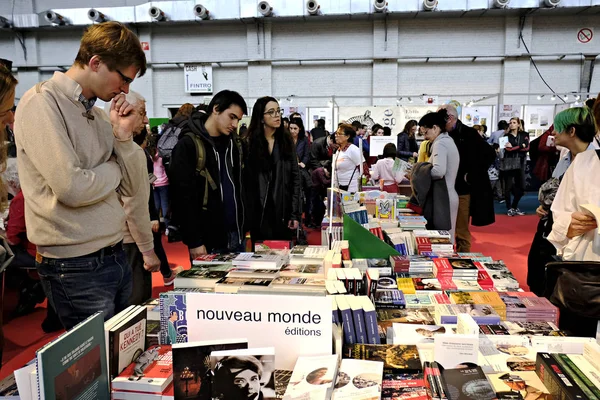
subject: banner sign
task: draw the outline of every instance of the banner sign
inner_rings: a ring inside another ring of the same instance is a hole
[[[277,296],[276,301],[274,295],[248,294],[193,293],[181,294],[186,297],[184,310],[177,306],[177,302],[165,301],[163,293],[161,297],[161,332],[170,315],[176,315],[178,320],[173,323],[179,334],[184,332],[178,322],[185,319],[185,337],[177,336],[177,342],[192,342],[222,339],[247,338],[250,348],[275,347],[275,368],[280,369],[292,370],[299,355],[327,355],[332,353],[332,323],[331,298],[322,296]]]
[[[383,151],[386,144],[392,143],[396,146],[397,139],[397,135],[391,136],[371,136],[369,140],[370,140],[370,148],[369,154],[372,158],[383,154]]]

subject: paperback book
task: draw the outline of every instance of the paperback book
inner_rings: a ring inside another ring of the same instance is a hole
[[[381,391],[383,371],[384,366],[382,362],[350,359],[343,359],[339,368],[333,394],[333,399],[350,399],[373,400],[379,400],[381,395]]]

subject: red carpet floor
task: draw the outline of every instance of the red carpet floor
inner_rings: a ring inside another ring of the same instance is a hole
[[[503,215],[496,215],[497,221],[494,225],[482,228],[472,227],[473,241],[472,252],[479,252],[492,257],[496,260],[504,260],[521,284],[522,288],[527,289],[526,283],[527,255],[537,224],[537,216],[510,217]],[[54,338],[60,333],[46,334],[41,330],[41,323],[45,316],[46,309],[44,304],[39,306],[32,314],[8,321],[4,326],[5,341],[3,363],[0,373],[1,380],[14,370],[21,367],[35,356],[35,351]],[[181,243],[168,244],[165,240],[165,249],[171,264],[184,266],[189,269],[189,260],[186,247]],[[161,273],[155,273],[153,277],[153,296],[158,297],[159,293],[168,290],[163,284]],[[308,240],[310,244],[320,244],[320,231],[308,231]]]

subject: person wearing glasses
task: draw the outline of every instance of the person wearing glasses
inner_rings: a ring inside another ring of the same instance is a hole
[[[241,141],[237,135],[238,124],[247,111],[246,102],[240,94],[234,91],[224,90],[216,94],[210,102],[206,111],[196,111],[191,114],[189,123],[182,127],[181,138],[173,149],[169,178],[172,192],[172,209],[173,217],[180,229],[183,243],[188,246],[191,260],[205,254],[214,253],[227,253],[243,251],[243,242],[247,231],[245,227],[249,214],[246,209],[243,197],[242,175],[243,157]],[[197,172],[198,158],[197,147],[201,144],[205,147],[205,168],[201,172]]]
[[[495,222],[494,202],[492,189],[488,173],[489,168],[496,158],[496,154],[494,150],[481,136],[476,130],[463,124],[458,117],[458,110],[451,104],[445,104],[439,108],[447,110],[447,117],[445,130],[454,141],[459,152],[460,156],[459,168],[454,186],[459,198],[458,216],[456,220],[456,238],[457,252],[471,252],[471,236],[469,228],[469,224],[476,226],[486,226]]]
[[[119,201],[119,197],[137,197],[140,177],[148,180],[145,162],[139,163],[140,148],[131,139],[146,116],[125,98],[132,80],[146,72],[146,59],[138,37],[121,23],[108,22],[91,26],[84,33],[74,64],[66,73],[56,72],[50,80],[37,84],[22,96],[15,117],[15,134],[18,156],[17,162],[24,196],[29,239],[37,246],[36,265],[47,296],[54,306],[62,324],[68,330],[98,311],[103,311],[103,318],[108,319],[125,308],[132,290],[132,273],[123,248],[124,230],[132,221],[150,229],[147,195],[126,211]],[[140,247],[146,269],[150,270],[159,267],[160,263],[154,252],[151,231],[149,240]],[[109,114],[93,106],[97,98],[111,103]]]
[[[333,167],[335,171],[334,183],[339,189],[353,193],[357,192],[359,188],[358,182],[361,177],[360,170],[360,164],[364,162],[363,156],[360,152],[359,148],[353,144],[353,140],[356,133],[353,126],[349,124],[340,124],[335,134],[336,143],[339,145],[338,151],[334,154],[333,163]]]
[[[260,240],[290,240],[294,231],[298,228],[302,213],[301,192],[301,181],[296,150],[292,137],[282,124],[282,111],[276,99],[269,97],[262,97],[257,100],[254,106],[248,131],[247,148],[248,148],[244,182],[247,190],[247,198],[251,210],[250,214],[251,220],[250,229],[253,242]]]

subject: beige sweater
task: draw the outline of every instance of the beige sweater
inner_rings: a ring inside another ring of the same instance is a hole
[[[148,186],[146,164],[140,162],[141,150],[133,141],[119,142],[114,139],[108,116],[101,109],[95,108],[90,112],[94,119],[84,117],[85,108],[78,99],[82,89],[76,82],[62,73],[56,72],[52,79],[27,91],[20,100],[15,123],[15,136],[17,145],[19,174],[26,204],[25,215],[29,240],[38,246],[38,252],[49,258],[69,258],[88,254],[122,240],[126,217],[130,229],[141,251],[153,249],[148,208],[148,192],[139,193],[141,189]],[[113,152],[117,157],[117,162],[109,160]],[[119,200],[119,194],[125,199],[123,207]],[[138,181],[143,177],[143,184]]]

